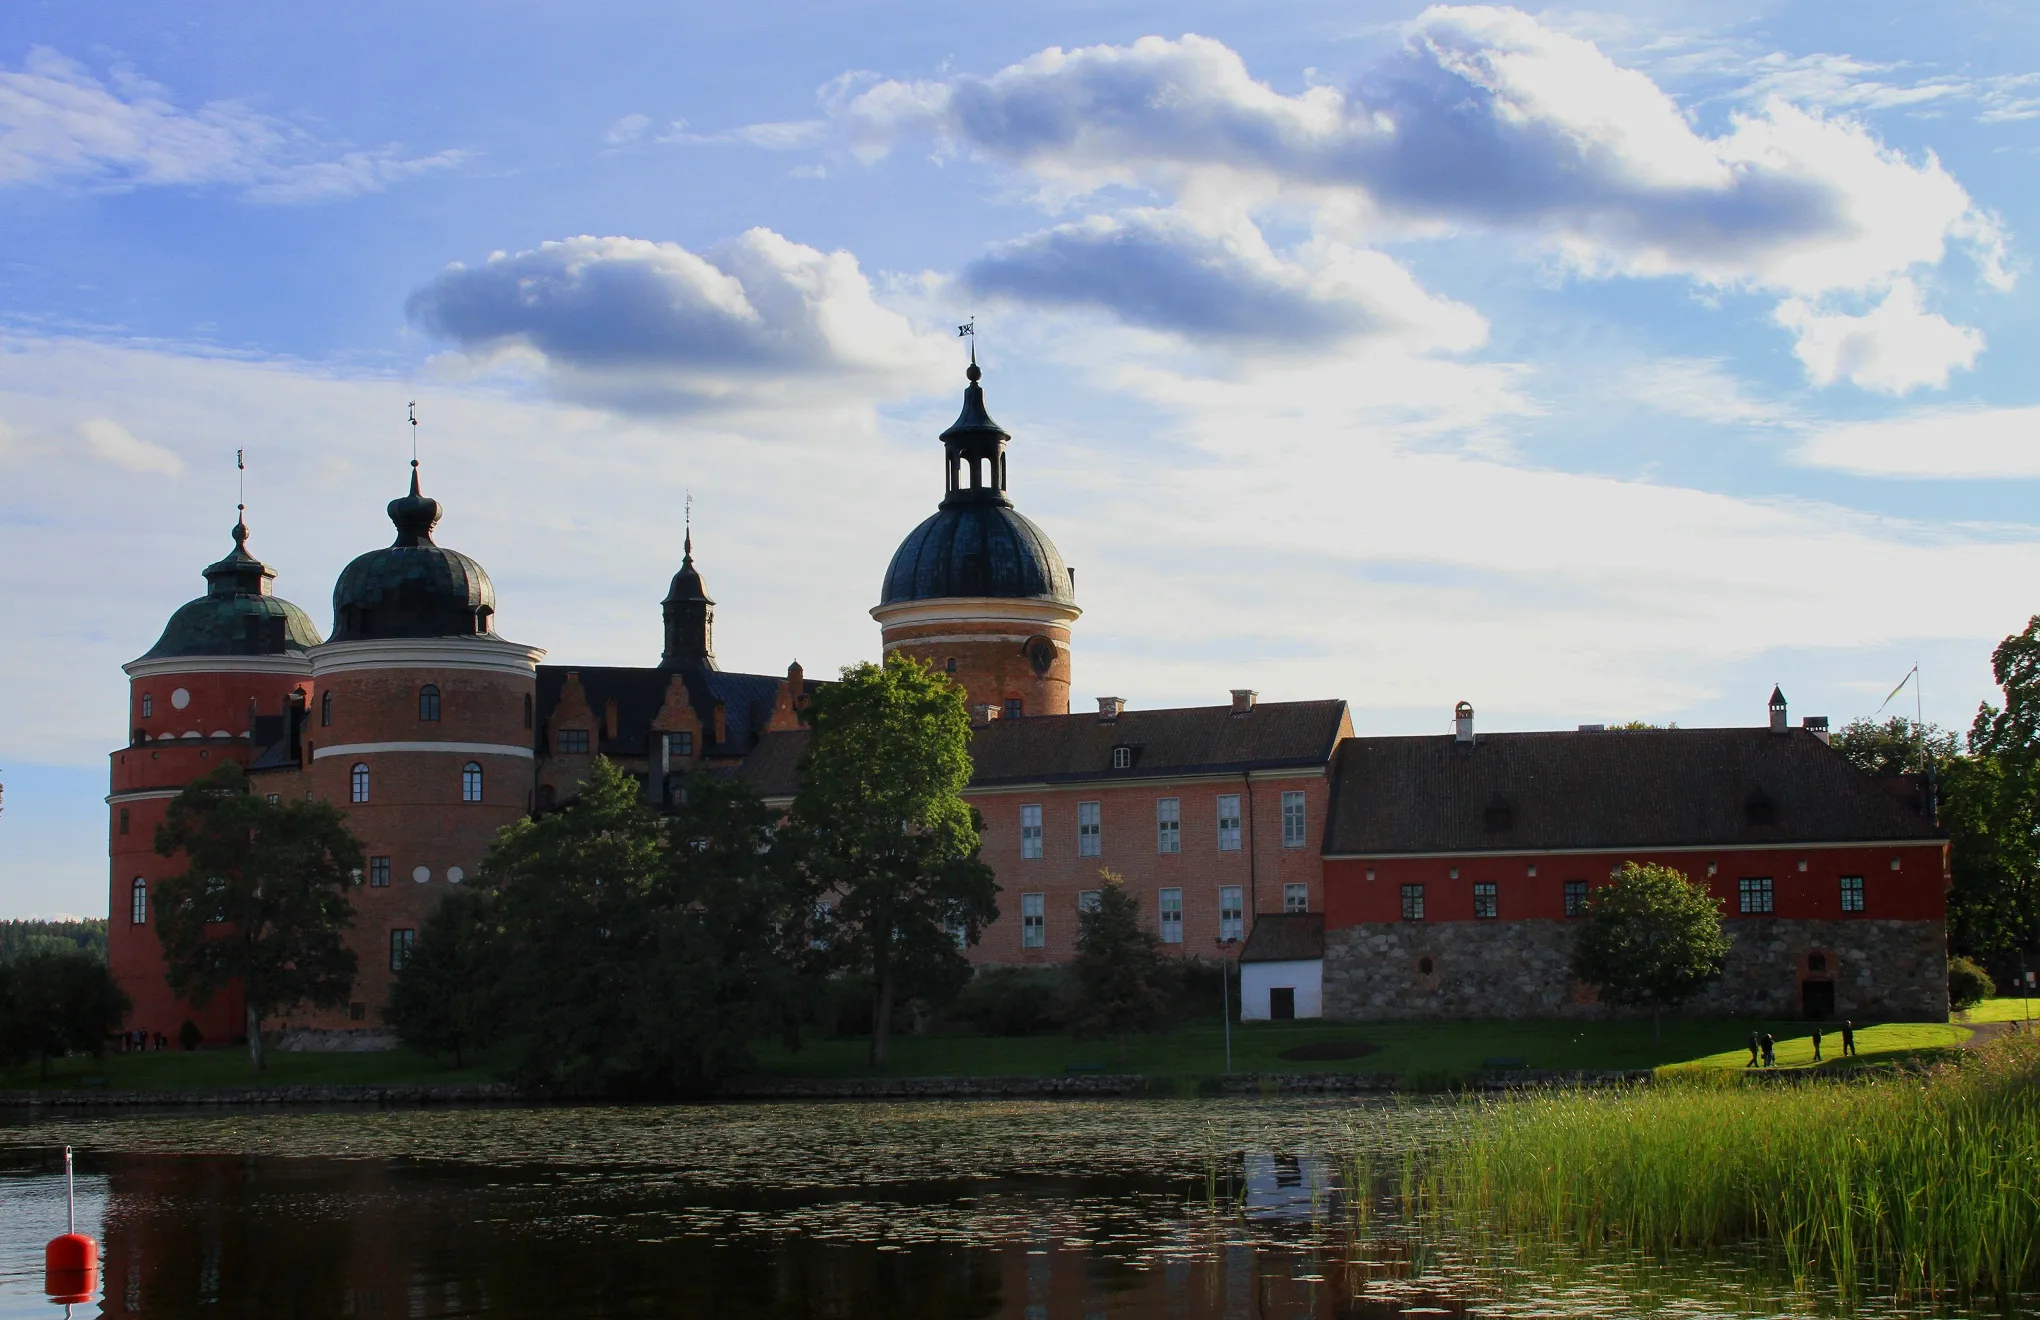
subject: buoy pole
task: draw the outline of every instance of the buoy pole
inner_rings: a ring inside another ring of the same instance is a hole
[[[67,1145],[64,1149],[64,1160],[66,1177],[67,1207],[67,1234],[76,1235],[74,1165],[72,1148]]]
[[[67,1232],[47,1243],[45,1257],[45,1292],[54,1300],[67,1305],[91,1301],[98,1288],[99,1247],[95,1240],[76,1231],[74,1162],[72,1148],[68,1145],[63,1148],[66,1188]]]

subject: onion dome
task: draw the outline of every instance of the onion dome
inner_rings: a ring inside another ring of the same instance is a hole
[[[158,641],[141,659],[193,656],[267,655],[300,654],[322,642],[314,623],[300,607],[271,594],[275,571],[247,551],[249,530],[243,521],[233,528],[234,547],[226,557],[204,569],[208,594],[182,605],[172,616]]]
[[[701,575],[694,565],[691,552],[691,531],[690,527],[683,541],[683,562],[670,584],[669,593],[662,603],[666,647],[661,662],[661,669],[715,669],[712,634],[714,600],[707,596]]]
[[[1074,606],[1074,591],[1067,568],[1053,543],[1037,525],[1016,511],[1007,493],[1006,444],[1012,437],[989,416],[985,406],[979,366],[973,361],[966,372],[968,383],[958,419],[943,435],[948,487],[938,511],[911,532],[896,551],[885,576],[881,604],[954,597],[1028,598]]]
[[[391,546],[356,557],[340,574],[333,593],[335,627],[332,642],[378,639],[465,636],[490,633],[495,604],[492,582],[479,564],[469,557],[433,544],[431,534],[442,514],[440,502],[420,494],[417,465],[414,459],[409,494],[390,502],[386,510],[398,533]]]

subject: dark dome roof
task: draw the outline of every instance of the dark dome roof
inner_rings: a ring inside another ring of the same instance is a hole
[[[1005,503],[977,502],[946,505],[921,524],[901,543],[886,573],[881,604],[949,597],[1035,598],[1073,606],[1076,600],[1067,569],[1056,547],[1039,527]]]
[[[233,531],[235,545],[226,557],[204,569],[208,593],[181,606],[171,617],[159,640],[141,659],[195,656],[298,654],[322,642],[315,626],[303,609],[271,594],[274,570],[247,552],[248,527],[238,523]]]
[[[465,636],[490,632],[495,603],[492,583],[480,565],[466,555],[434,545],[430,533],[442,514],[438,501],[420,495],[415,463],[409,494],[389,503],[388,513],[399,534],[391,546],[356,557],[341,573],[334,588],[334,642],[372,639]]]

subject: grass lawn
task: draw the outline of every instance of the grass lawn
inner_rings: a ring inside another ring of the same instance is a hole
[[[0,1089],[79,1088],[123,1090],[201,1090],[298,1085],[476,1082],[493,1080],[493,1074],[471,1055],[467,1069],[454,1069],[451,1058],[442,1061],[409,1049],[370,1053],[266,1053],[266,1071],[252,1074],[246,1048],[218,1048],[188,1052],[177,1050],[51,1060],[49,1081],[43,1081],[36,1063],[0,1071]]]
[[[1846,1068],[1874,1060],[1888,1062],[1905,1057],[1926,1057],[1958,1047],[1972,1034],[1967,1027],[1954,1024],[1902,1023],[1865,1027],[1856,1031],[1857,1057],[1845,1062],[1840,1057],[1841,1039],[1837,1030],[1825,1030],[1820,1064],[1815,1063],[1810,1033],[1805,1022],[1770,1028],[1776,1039],[1776,1066],[1781,1069]],[[1747,1030],[1742,1043],[1731,1049],[1672,1065],[1670,1071],[1717,1070],[1743,1070],[1748,1063]]]
[[[2040,1019],[2040,994],[2032,998],[1997,998],[1984,1001],[1973,1008],[1955,1016],[1955,1021],[1971,1023],[1981,1022],[2024,1021],[2031,1017]]]
[[[1488,1058],[1521,1058],[1534,1069],[1742,1066],[1750,1030],[1768,1030],[1777,1038],[1780,1063],[1812,1062],[1805,1022],[1666,1021],[1661,1045],[1647,1021],[1324,1024],[1313,1022],[1235,1024],[1231,1035],[1234,1072],[1384,1072],[1413,1078],[1458,1076],[1479,1069]],[[1220,1074],[1226,1065],[1221,1029],[1215,1024],[1183,1026],[1167,1033],[1129,1038],[1124,1065],[1113,1041],[1083,1041],[1061,1036],[994,1038],[931,1035],[894,1037],[887,1067],[871,1069],[864,1038],[818,1040],[793,1053],[776,1046],[759,1052],[760,1074],[805,1077],[1057,1074],[1078,1063],[1104,1064],[1106,1071],[1179,1076]],[[1892,1024],[1858,1031],[1860,1058],[1889,1058],[1957,1045],[1970,1034],[1966,1028],[1941,1024]],[[1358,1040],[1378,1045],[1378,1052],[1342,1061],[1290,1061],[1280,1055],[1298,1046]],[[1839,1038],[1830,1034],[1829,1054],[1839,1048]]]

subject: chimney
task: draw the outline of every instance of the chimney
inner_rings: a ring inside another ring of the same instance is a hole
[[[1257,696],[1255,691],[1247,689],[1231,689],[1231,710],[1233,715],[1246,715],[1253,711]]]
[[[1126,703],[1124,698],[1115,696],[1097,697],[1099,722],[1115,722],[1124,711]]]
[[[1802,719],[1802,728],[1811,733],[1825,744],[1830,742],[1829,718],[1825,716],[1807,716]]]
[[[1473,709],[1469,702],[1461,701],[1455,706],[1455,743],[1462,745],[1471,745],[1474,741]]]
[[[1775,734],[1784,734],[1789,732],[1787,701],[1780,687],[1775,685],[1768,704],[1770,731]]]
[[[972,728],[985,728],[1000,718],[1003,709],[999,703],[979,703],[971,706]]]

